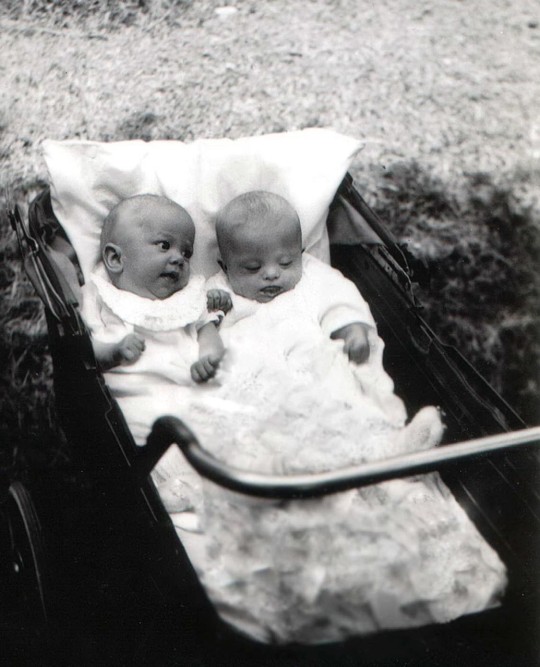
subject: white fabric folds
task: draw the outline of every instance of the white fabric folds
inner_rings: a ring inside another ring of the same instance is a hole
[[[328,259],[328,247],[325,223],[328,207],[354,156],[361,147],[361,142],[330,130],[316,128],[299,131],[236,139],[210,139],[185,143],[178,141],[131,141],[106,143],[83,141],[47,141],[43,143],[44,157],[49,171],[53,209],[75,248],[85,277],[89,276],[99,258],[99,239],[102,223],[110,209],[123,198],[142,193],[165,195],[186,208],[193,218],[196,226],[195,252],[192,261],[192,271],[210,277],[218,268],[213,219],[217,210],[236,196],[250,190],[263,189],[285,196],[297,210],[301,221],[305,248],[322,259]]]

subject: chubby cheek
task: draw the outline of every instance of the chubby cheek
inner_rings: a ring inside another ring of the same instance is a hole
[[[182,287],[185,287],[188,283],[190,279],[190,267],[187,263],[184,265],[184,269],[180,277],[180,281],[182,285]]]
[[[254,278],[250,276],[241,276],[230,274],[229,277],[229,282],[234,292],[239,295],[248,298],[252,298],[253,294],[257,291],[256,282]]]
[[[286,277],[286,285],[288,289],[293,289],[297,284],[300,280],[302,275],[302,267],[300,263],[298,266],[288,271]]]

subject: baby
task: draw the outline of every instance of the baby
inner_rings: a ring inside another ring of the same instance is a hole
[[[214,310],[228,307],[230,300],[227,294],[218,292],[207,293],[203,275],[190,275],[190,261],[193,251],[195,232],[193,221],[185,209],[165,197],[144,194],[125,199],[112,209],[105,219],[101,235],[101,260],[83,287],[82,315],[91,332],[95,355],[111,392],[118,402],[137,444],[143,444],[155,419],[167,412],[184,416],[196,383],[205,383],[214,377],[224,355],[224,347],[217,329],[222,313],[208,311],[208,305]]]
[[[221,265],[227,277],[230,287],[235,294],[260,303],[266,303],[295,288],[301,279],[305,269],[302,258],[302,236],[299,218],[296,212],[288,202],[280,196],[267,192],[258,191],[245,194],[234,199],[219,214],[216,224],[216,232],[221,258]],[[309,261],[307,272],[321,275],[324,279],[328,277],[330,283],[326,294],[313,294],[313,299],[328,300],[327,311],[322,315],[327,319],[336,317],[336,328],[330,331],[330,338],[342,340],[349,359],[357,364],[365,362],[369,356],[368,332],[372,326],[372,320],[347,321],[354,318],[354,301],[359,302],[360,298],[354,298],[347,304],[348,312],[345,318],[346,324],[338,326],[339,320],[335,314],[343,305],[339,299],[339,294],[349,289],[343,278],[341,291],[336,294],[333,289],[339,280],[338,274],[321,263]],[[363,315],[368,315],[363,303],[359,312]]]
[[[193,251],[195,229],[192,219],[185,209],[168,199],[153,195],[139,195],[124,200],[112,209],[104,222],[100,241],[102,261],[111,284],[118,290],[129,292],[141,299],[131,299],[134,309],[145,301],[149,314],[163,312],[163,305],[167,306],[171,297],[186,288],[190,280],[190,261]],[[190,337],[197,335],[199,350],[198,358],[191,366],[192,380],[202,383],[214,376],[224,353],[224,349],[216,327],[217,317],[206,314],[202,291],[203,277],[196,276],[190,284],[190,296],[200,298],[197,304],[193,297],[187,305],[191,316],[178,323]],[[145,327],[133,312],[132,316],[118,312],[118,318],[135,325],[134,332],[112,342],[101,340],[94,334],[93,341],[96,358],[102,370],[107,371],[118,365],[135,364],[145,349],[145,336],[152,327]],[[214,291],[209,297],[215,310],[226,307],[230,300],[227,294]],[[171,328],[161,325],[158,330],[174,332],[175,328],[171,319]]]
[[[402,402],[393,392],[393,381],[383,370],[382,361],[383,342],[378,338],[371,311],[354,284],[335,269],[303,251],[301,226],[297,213],[285,199],[269,192],[255,191],[238,196],[219,212],[216,222],[216,232],[223,271],[209,280],[208,286],[231,292],[234,307],[223,321],[222,334],[226,339],[228,358],[224,376],[237,399],[244,383],[251,395],[246,397],[247,402],[252,401],[254,388],[271,400],[289,387],[292,401],[298,400],[298,383],[317,387],[326,404],[330,397],[356,406],[361,394],[361,411],[371,410],[373,418],[383,419],[397,427],[403,426],[406,416]],[[423,426],[439,428],[440,420],[434,409],[420,418]]]
[[[223,271],[208,282],[215,288],[230,289],[233,307],[220,326],[227,353],[220,370],[221,384],[190,410],[189,421],[206,449],[232,466],[259,473],[300,474],[331,470],[438,445],[443,432],[439,414],[435,407],[423,407],[407,426],[405,409],[382,365],[382,347],[370,310],[353,283],[329,266],[303,252],[299,216],[285,199],[267,192],[251,192],[235,198],[217,215],[216,230]],[[399,480],[308,501],[268,501],[249,499],[204,483],[205,557],[189,554],[207,592],[222,617],[244,633],[267,642],[315,642],[334,641],[384,628],[403,628],[444,621],[493,605],[505,583],[504,567],[436,474]]]

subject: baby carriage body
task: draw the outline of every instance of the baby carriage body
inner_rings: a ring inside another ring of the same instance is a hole
[[[538,591],[538,455],[532,449],[511,447],[539,438],[535,430],[526,431],[519,417],[453,348],[443,345],[425,322],[413,292],[414,260],[395,240],[363,200],[348,174],[334,197],[327,219],[332,264],[355,283],[371,306],[386,350],[385,365],[411,412],[428,403],[441,405],[447,427],[444,447],[402,464],[387,464],[349,474],[316,475],[310,480],[261,480],[230,470],[206,456],[183,425],[174,419],[157,422],[145,446],[137,447],[94,359],[90,337],[78,311],[75,255],[52,209],[49,190],[44,191],[30,206],[28,232],[16,212],[12,214],[28,273],[44,303],[54,372],[54,393],[59,420],[74,459],[70,473],[53,480],[33,479],[26,505],[36,515],[33,522],[24,521],[23,542],[35,543],[41,525],[54,555],[38,564],[36,547],[29,548],[34,557],[27,587],[38,591],[40,608],[60,624],[69,617],[73,633],[59,633],[77,651],[97,651],[78,639],[84,628],[90,638],[110,634],[110,646],[133,664],[169,664],[159,651],[171,652],[170,634],[164,642],[164,628],[177,624],[175,650],[183,651],[184,659],[206,642],[207,664],[255,664],[256,656],[272,659],[274,649],[252,645],[223,629],[209,604],[149,476],[154,465],[171,443],[178,443],[199,472],[231,489],[266,497],[308,497],[422,471],[437,469],[479,529],[508,566],[510,582],[502,607],[449,624],[396,633],[391,650],[417,661],[409,652],[430,652],[430,665],[455,664],[445,649],[461,636],[462,651],[475,661],[491,656],[490,664],[507,664],[500,648],[522,644],[524,657],[535,651],[527,630],[533,631]],[[339,647],[309,648],[275,653],[277,664],[317,664],[315,655],[338,656],[342,664],[357,664],[358,655],[369,664],[387,664],[389,645],[385,636],[350,641]],[[19,485],[9,491],[20,517],[26,513],[19,499],[26,493]],[[498,441],[480,438],[513,432],[523,434]],[[479,445],[462,451],[454,443],[473,439]],[[233,653],[223,662],[217,657],[224,646]],[[72,495],[69,505],[77,511],[65,509],[65,494]],[[490,649],[485,646],[489,636],[498,637]]]

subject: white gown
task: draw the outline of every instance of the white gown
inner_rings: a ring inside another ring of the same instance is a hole
[[[137,445],[144,444],[154,422],[160,416],[170,414],[186,419],[189,414],[189,404],[198,387],[191,377],[190,367],[198,358],[197,331],[208,322],[217,321],[223,316],[221,312],[208,313],[206,306],[206,290],[204,276],[193,275],[186,287],[163,300],[152,300],[115,287],[108,278],[104,267],[100,263],[83,288],[82,301],[82,315],[94,339],[104,343],[118,342],[131,333],[137,333],[145,339],[145,350],[135,363],[117,366],[103,374],[111,393],[119,405]],[[157,465],[151,475],[159,488],[162,484],[165,499],[172,485],[181,486],[183,491],[175,494],[175,504],[177,508],[183,497],[184,509],[193,507],[192,489],[200,490],[200,478],[178,452],[171,449]],[[192,522],[192,518],[186,516],[187,523]]]
[[[205,481],[202,535],[193,563],[221,617],[241,631],[262,641],[320,643],[383,629],[411,627],[433,622],[442,622],[495,605],[506,583],[505,568],[493,549],[487,544],[436,473],[412,479],[397,480],[316,500],[275,502],[236,495]],[[313,258],[304,257],[303,277],[295,289],[263,305],[233,295],[233,309],[222,322],[221,333],[228,352],[219,379],[222,386],[192,405],[190,420],[204,447],[226,463],[251,471],[286,474],[329,470],[433,446],[441,440],[442,426],[437,410],[425,407],[405,428],[405,409],[382,365],[382,344],[373,327],[370,333],[371,353],[368,363],[358,366],[347,361],[340,342],[330,340],[330,332],[355,320],[374,325],[369,309],[354,287],[337,272]],[[228,288],[223,275],[217,277],[208,286]]]
[[[167,510],[208,594],[222,618],[242,632],[263,641],[319,643],[388,628],[400,628],[447,620],[494,605],[505,584],[505,566],[481,536],[436,473],[413,479],[393,481],[316,500],[273,502],[234,494],[199,479],[174,447],[160,461],[153,475]],[[383,344],[377,335],[369,308],[354,286],[333,268],[305,255],[302,279],[295,288],[264,305],[233,295],[233,308],[220,326],[227,353],[215,380],[201,387],[188,380],[195,336],[187,322],[180,359],[159,355],[162,333],[154,332],[156,356],[145,351],[136,365],[105,375],[131,427],[142,437],[155,417],[165,413],[177,414],[193,429],[204,447],[226,463],[248,470],[286,474],[329,470],[437,445],[443,430],[437,410],[426,407],[405,427],[406,411],[382,365]],[[349,363],[342,351],[342,342],[330,340],[331,332],[358,320],[370,325],[370,360],[359,366]],[[206,287],[229,288],[223,274],[208,282]],[[99,314],[119,307],[106,296],[109,303]],[[139,324],[148,325],[148,311]],[[96,313],[90,313],[97,330]]]

